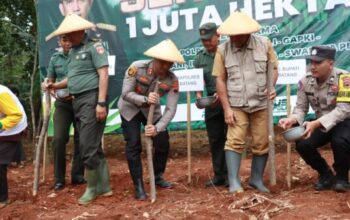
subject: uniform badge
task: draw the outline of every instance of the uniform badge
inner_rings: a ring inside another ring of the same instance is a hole
[[[206,31],[205,30],[201,30],[200,33],[200,35],[205,35],[206,33]]]
[[[128,74],[130,77],[134,77],[136,75],[137,71],[137,67],[133,66],[129,67],[128,72]]]
[[[317,50],[315,49],[314,48],[311,52],[311,55],[316,55],[317,54]]]
[[[98,54],[102,55],[103,54],[105,50],[104,50],[103,46],[99,46],[95,48],[97,49],[96,50]]]
[[[175,93],[177,93],[179,90],[179,81],[177,80],[173,82],[172,87]]]
[[[302,90],[303,86],[301,79],[298,83],[298,91]]]
[[[333,85],[330,87],[332,92],[337,92],[338,90],[338,86],[337,85]]]
[[[153,68],[148,68],[147,73],[149,75],[153,75]]]

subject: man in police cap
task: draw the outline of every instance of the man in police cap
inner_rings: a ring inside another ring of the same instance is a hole
[[[67,39],[72,43],[72,47],[69,53],[69,58],[67,79],[61,81],[53,84],[49,83],[48,87],[52,89],[60,89],[68,87],[69,91],[73,96],[73,107],[76,120],[76,128],[78,129],[80,145],[80,150],[86,171],[87,188],[84,194],[80,197],[78,202],[83,205],[87,204],[94,200],[97,196],[109,196],[113,194],[109,184],[109,177],[108,166],[101,145],[101,140],[106,122],[107,112],[108,65],[107,53],[101,42],[90,40],[85,32],[86,29],[96,28],[94,24],[74,14],[66,16],[58,28],[49,36],[56,36],[66,34]]]
[[[305,125],[304,139],[296,141],[296,149],[306,163],[319,173],[319,179],[314,188],[319,191],[332,188],[334,185],[334,190],[342,192],[348,190],[349,186],[348,178],[350,151],[350,97],[349,93],[350,89],[350,75],[343,70],[334,67],[335,49],[324,46],[315,46],[311,48],[311,54],[308,58],[311,62],[311,72],[309,72],[299,81],[298,88],[297,103],[292,115],[287,118],[281,119],[279,123],[282,128],[286,129],[291,127],[296,124]],[[330,143],[334,156],[334,162],[333,167],[337,176],[334,177],[333,172],[317,150],[317,149],[329,143]],[[310,105],[315,112],[317,119],[309,122],[304,122],[304,118],[308,112]]]
[[[227,138],[225,145],[225,153],[228,171],[229,183],[230,187],[229,191],[234,193],[243,191],[240,181],[239,174],[241,155],[245,148],[246,140],[246,136],[249,128],[252,138],[251,146],[253,155],[251,173],[249,185],[257,189],[261,192],[270,192],[264,185],[262,179],[268,156],[268,121],[267,103],[275,98],[276,94],[274,89],[267,95],[267,63],[274,63],[273,80],[275,83],[277,79],[277,58],[270,41],[265,37],[251,34],[258,31],[262,28],[256,21],[244,13],[236,11],[229,16],[221,25],[218,29],[218,33],[231,36],[229,40],[219,46],[214,60],[213,75],[216,76],[216,86],[220,100],[224,109],[225,121],[228,125]]]
[[[200,38],[204,48],[198,52],[193,63],[195,68],[203,68],[204,78],[206,91],[208,96],[214,96],[215,100],[210,107],[205,108],[205,121],[210,147],[214,177],[205,183],[206,187],[218,186],[227,184],[227,171],[224,148],[225,142],[226,141],[227,125],[224,119],[224,113],[216,92],[216,84],[215,79],[212,75],[212,71],[215,54],[219,43],[220,36],[217,32],[217,25],[214,23],[205,23],[199,27]],[[203,97],[203,92],[196,92],[197,99]]]
[[[154,104],[155,108],[153,120],[153,125],[149,125],[145,126],[145,135],[153,138],[154,151],[154,155],[153,159],[156,185],[163,188],[171,188],[171,184],[163,178],[166,166],[169,149],[169,135],[166,128],[168,124],[175,115],[179,96],[178,79],[170,70],[174,62],[183,63],[185,62],[182,56],[174,43],[170,40],[165,40],[147,50],[144,54],[154,59],[150,60],[142,60],[132,63],[126,72],[123,84],[122,93],[118,103],[118,107],[121,114],[123,133],[126,142],[126,155],[130,172],[135,188],[135,197],[139,200],[146,200],[146,195],[143,184],[141,154],[142,150],[141,143],[141,124],[146,125],[150,105]],[[162,115],[159,98],[167,94],[165,110]],[[159,91],[154,93],[155,84],[159,82]]]

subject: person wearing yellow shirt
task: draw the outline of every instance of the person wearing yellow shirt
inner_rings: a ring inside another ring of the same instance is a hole
[[[19,101],[15,94],[12,93],[10,89],[5,86],[0,85],[0,209],[4,207],[8,204],[8,194],[7,171],[7,166],[12,160],[17,150],[18,144],[20,140],[21,136],[21,132],[27,127],[27,118],[23,107]]]

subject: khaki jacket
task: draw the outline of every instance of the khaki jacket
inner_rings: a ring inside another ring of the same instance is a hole
[[[303,124],[304,119],[309,109],[309,105],[314,110],[317,118],[320,122],[324,128],[323,130],[328,131],[332,128],[338,123],[345,119],[350,117],[350,103],[344,102],[336,102],[339,88],[338,84],[339,76],[347,71],[335,68],[334,68],[326,82],[321,85],[318,84],[316,78],[315,79],[309,71],[299,82],[296,107],[294,108],[292,116],[297,120],[300,125]]]
[[[140,110],[143,114],[147,118],[149,110],[149,106],[147,103],[148,94],[153,91],[156,84],[156,77],[152,73],[152,60],[143,60],[132,63],[125,74],[121,96],[118,102],[118,107],[121,115],[129,122]],[[155,125],[158,132],[165,130],[167,126],[174,116],[176,112],[177,104],[179,97],[178,84],[178,80],[174,73],[169,71],[167,77],[164,79],[159,80],[159,91],[160,97],[167,94],[166,103],[166,107],[162,116],[160,104],[156,105],[154,113],[153,123],[159,121]]]
[[[267,87],[267,63],[268,61],[276,63],[277,67],[277,59],[271,44],[269,40],[265,37],[251,35],[249,42],[246,48],[237,48],[229,41],[219,45],[217,55],[218,56],[222,57],[222,62],[225,67],[227,92],[229,101],[232,107],[239,107],[248,112],[253,112],[267,108],[267,96],[264,92]],[[214,66],[213,74],[218,76],[216,73],[221,71],[216,69],[214,64]]]

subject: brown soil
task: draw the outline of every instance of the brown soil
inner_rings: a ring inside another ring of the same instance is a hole
[[[292,150],[291,162],[292,166],[292,186],[289,190],[286,181],[287,172],[286,167],[287,160],[286,151],[286,145],[278,134],[276,138],[276,156],[277,184],[273,186],[269,185],[269,179],[268,166],[264,178],[272,193],[268,194],[262,194],[247,186],[250,173],[251,153],[242,162],[240,175],[246,192],[234,195],[229,194],[227,187],[205,188],[204,184],[212,175],[210,155],[205,131],[193,131],[192,136],[192,182],[188,185],[187,151],[186,132],[171,132],[171,152],[165,177],[174,183],[174,188],[169,190],[157,189],[157,201],[153,204],[148,201],[135,201],[131,179],[129,175],[124,152],[124,143],[121,135],[107,136],[105,139],[106,153],[110,169],[111,185],[113,189],[114,195],[108,198],[97,198],[93,203],[86,206],[77,205],[77,200],[84,191],[85,186],[73,186],[69,184],[61,191],[55,192],[51,189],[53,184],[53,164],[48,165],[45,182],[41,182],[37,198],[32,198],[33,166],[31,162],[27,162],[25,168],[10,168],[8,174],[9,181],[10,205],[0,210],[0,219],[122,219],[276,219],[350,219],[350,192],[344,193],[338,193],[331,191],[315,192],[312,187],[317,178],[317,174],[302,161],[296,152]],[[330,164],[332,163],[332,151],[327,147],[322,153]],[[146,190],[149,191],[149,184],[146,168],[144,169],[146,185]],[[66,183],[70,183],[70,165],[67,171]],[[33,149],[31,144],[26,143],[26,149],[29,153]],[[146,161],[144,153],[144,166],[146,167]],[[70,148],[67,156],[70,160]]]

